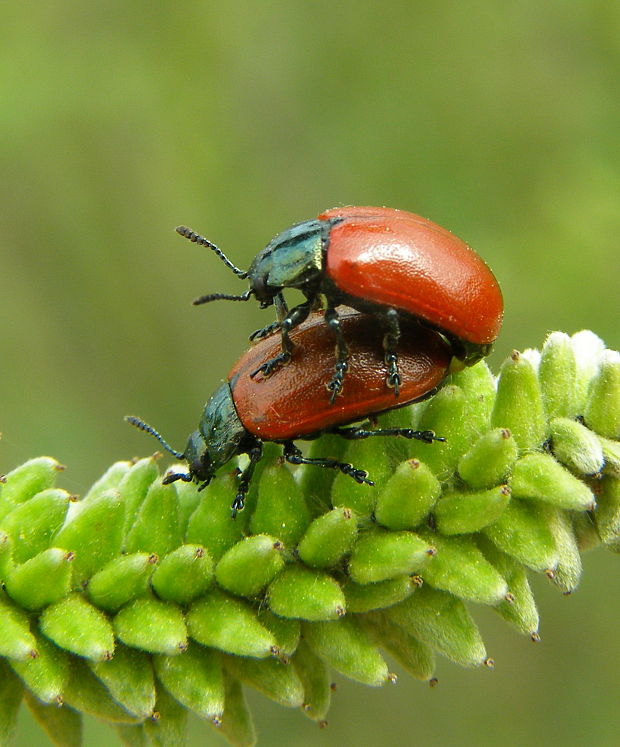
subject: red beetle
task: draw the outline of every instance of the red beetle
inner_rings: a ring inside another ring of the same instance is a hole
[[[292,332],[291,337],[298,350],[288,366],[281,368],[266,380],[256,380],[247,375],[272,358],[279,346],[279,338],[264,339],[244,354],[229,373],[228,381],[219,387],[204,407],[198,429],[190,435],[184,453],[176,451],[150,426],[132,415],[126,419],[132,424],[156,437],[169,452],[188,463],[188,472],[172,473],[164,478],[165,484],[181,479],[201,483],[200,490],[208,484],[217,470],[238,454],[247,453],[251,461],[241,475],[236,496],[232,505],[233,515],[242,508],[256,462],[262,457],[262,441],[274,441],[283,444],[284,457],[290,464],[310,464],[339,470],[360,483],[372,484],[365,471],[331,458],[305,458],[292,441],[296,439],[311,440],[326,432],[337,434],[348,439],[361,439],[373,436],[399,436],[430,442],[437,439],[433,432],[402,428],[371,430],[360,427],[342,427],[368,416],[426,398],[435,392],[446,376],[451,358],[449,346],[441,336],[409,319],[403,322],[403,332],[398,349],[404,380],[396,399],[384,384],[383,360],[380,351],[382,331],[376,321],[347,309],[341,317],[341,326],[353,346],[347,387],[334,407],[315,394],[331,370],[333,340],[320,315],[314,315]]]
[[[378,316],[384,331],[382,342],[387,368],[387,383],[397,397],[402,381],[396,349],[403,317],[413,316],[442,333],[450,343],[452,354],[465,365],[471,365],[488,354],[502,326],[503,302],[499,286],[492,272],[475,251],[460,239],[438,225],[413,213],[387,208],[349,206],[327,210],[314,219],[297,224],[278,235],[257,255],[246,273],[233,265],[214,244],[185,227],[177,227],[179,233],[194,242],[208,246],[241,278],[249,278],[250,288],[243,295],[209,294],[195,300],[195,305],[221,299],[246,301],[253,295],[264,308],[275,303],[278,321],[254,333],[250,339],[260,339],[277,330],[281,330],[282,350],[250,373],[267,375],[291,358],[293,347],[289,334],[318,304],[322,295],[326,301],[325,319],[336,339],[336,365],[328,385],[332,403],[340,392],[348,365],[348,352],[336,307],[342,304]],[[282,294],[283,288],[296,288],[305,295],[306,301],[289,310]]]

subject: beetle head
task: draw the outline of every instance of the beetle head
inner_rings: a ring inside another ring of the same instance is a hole
[[[214,470],[213,470],[208,448],[203,437],[200,432],[197,430],[190,434],[185,450],[182,457],[187,461],[189,470],[189,480],[193,480],[201,484],[199,489],[206,487],[212,479]],[[182,477],[174,479],[187,479]]]

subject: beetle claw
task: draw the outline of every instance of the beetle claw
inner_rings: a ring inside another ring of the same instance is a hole
[[[269,377],[276,369],[290,361],[291,357],[290,353],[282,352],[273,358],[267,361],[254,371],[250,373],[250,378],[253,379],[260,374],[265,378]]]
[[[337,361],[335,368],[335,372],[330,382],[326,386],[327,390],[331,392],[330,399],[330,404],[334,404],[336,397],[343,391],[343,380],[348,367],[347,361]]]
[[[249,340],[252,342],[265,339],[273,334],[279,330],[281,326],[281,322],[277,321],[260,329],[256,330],[249,336]]]
[[[330,392],[330,404],[334,404],[337,396],[341,393],[343,388],[342,381],[336,377],[333,377],[331,381],[326,385],[326,389]]]

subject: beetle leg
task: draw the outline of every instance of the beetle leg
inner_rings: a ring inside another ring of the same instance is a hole
[[[254,371],[249,374],[252,379],[260,373],[265,377],[271,375],[276,368],[288,362],[292,356],[293,348],[293,344],[290,339],[289,334],[290,330],[302,323],[309,315],[311,308],[311,301],[308,300],[290,310],[287,315],[280,323],[280,327],[282,338],[282,352],[267,361]]]
[[[248,451],[249,463],[241,474],[237,490],[236,496],[231,506],[231,515],[234,520],[238,512],[243,510],[245,502],[245,498],[248,491],[250,482],[252,478],[256,464],[261,458],[263,454],[262,443],[257,440],[255,446]]]
[[[333,306],[329,306],[325,313],[325,320],[336,339],[336,360],[335,371],[330,381],[326,386],[331,393],[330,399],[330,403],[333,404],[338,394],[342,391],[343,385],[343,380],[348,368],[348,349],[342,331],[339,318],[336,310]]]
[[[281,325],[280,321],[275,321],[270,324],[260,329],[256,330],[249,336],[249,340],[253,342],[264,339],[279,330]]]
[[[373,486],[374,482],[368,479],[368,473],[364,470],[358,469],[349,463],[345,463],[329,458],[310,458],[304,457],[299,449],[295,446],[293,442],[284,442],[284,457],[287,462],[294,465],[304,464],[339,470],[344,474],[351,477],[360,484],[364,483]]]
[[[162,484],[166,485],[170,484],[179,480],[186,482],[191,482],[193,478],[191,474],[187,473],[170,473],[163,478]]]
[[[395,397],[398,397],[401,382],[401,378],[398,372],[398,357],[396,350],[400,337],[400,329],[398,311],[393,308],[389,308],[380,316],[385,330],[383,341],[383,346],[385,353],[385,361],[388,370],[386,380],[387,386],[394,389]]]
[[[277,320],[262,328],[253,332],[249,337],[249,341],[261,340],[269,336],[280,328],[282,320],[288,316],[289,311],[285,300],[281,292],[274,297],[274,303],[276,310]]]
[[[445,438],[436,436],[434,432],[430,430],[421,431],[408,428],[391,428],[385,429],[369,430],[357,427],[343,428],[334,427],[327,431],[333,433],[349,440],[363,439],[375,436],[400,436],[406,438],[419,440],[429,444],[434,441],[445,442]]]

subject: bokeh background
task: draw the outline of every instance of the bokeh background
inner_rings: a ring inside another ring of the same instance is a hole
[[[507,308],[504,328],[492,360],[496,364],[512,349],[540,344],[548,330],[591,328],[618,348],[620,199],[620,4],[601,0],[495,2],[484,0],[399,0],[165,2],[60,0],[46,3],[2,3],[0,30],[0,379],[0,472],[34,455],[52,454],[68,466],[63,485],[78,494],[113,460],[150,453],[156,445],[122,423],[125,413],[141,414],[181,448],[206,399],[244,347],[248,332],[272,319],[253,304],[192,308],[190,300],[209,291],[242,292],[245,288],[211,253],[174,235],[173,226],[184,222],[219,243],[242,268],[276,232],[336,204],[388,205],[422,213],[466,239],[490,263],[502,284]],[[376,691],[342,681],[326,730],[257,696],[252,698],[262,744],[309,745],[614,745],[620,732],[620,567],[616,556],[596,551],[587,558],[582,589],[567,599],[538,581],[543,643],[533,647],[484,610],[476,612],[497,665],[495,671],[465,671],[444,662],[439,667],[440,686],[432,690],[403,676],[396,687]],[[87,745],[115,744],[117,736],[90,723]],[[195,720],[191,744],[220,744],[220,738]],[[24,716],[20,745],[48,744]]]

